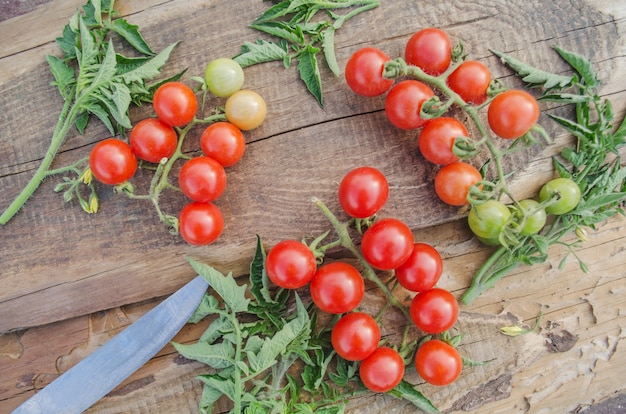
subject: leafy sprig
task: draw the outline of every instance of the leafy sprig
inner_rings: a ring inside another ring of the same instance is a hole
[[[291,67],[294,60],[298,62],[297,67],[300,77],[309,91],[315,98],[320,106],[323,107],[323,92],[318,60],[319,52],[323,54],[328,68],[338,77],[341,72],[335,54],[335,34],[347,20],[363,12],[378,7],[379,0],[284,0],[273,5],[251,24],[250,27],[278,39],[276,42],[260,39],[255,42],[245,42],[241,47],[241,52],[233,58],[243,67],[271,61],[282,61],[285,68]],[[317,17],[320,12],[326,15],[327,20]],[[344,15],[337,12],[342,9],[349,9]]]
[[[589,270],[586,264],[576,256],[575,249],[586,240],[586,228],[595,229],[597,225],[617,214],[625,214],[624,207],[626,200],[626,167],[622,166],[618,150],[626,144],[626,118],[615,129],[613,108],[610,101],[599,96],[596,90],[600,83],[590,61],[579,55],[555,46],[556,53],[575,71],[571,76],[553,74],[533,67],[502,53],[494,52],[507,65],[516,71],[530,87],[546,87],[543,97],[552,102],[575,105],[575,120],[553,115],[549,116],[576,139],[577,145],[563,149],[559,157],[553,157],[553,164],[557,173],[576,182],[581,190],[581,202],[571,211],[557,217],[540,234],[526,237],[517,244],[498,248],[476,273],[469,288],[460,299],[465,303],[469,303],[501,278],[521,264],[531,265],[545,262],[548,257],[548,249],[553,245],[562,245],[568,248],[568,253],[559,264],[560,269],[564,266],[569,255],[575,255],[583,272]],[[578,238],[573,242],[566,242],[563,238],[574,233]],[[606,161],[609,154],[615,154],[613,161]]]
[[[81,9],[77,10],[56,41],[63,53],[61,57],[50,55],[46,57],[56,86],[65,102],[60,114],[47,152],[35,174],[22,191],[0,216],[0,224],[6,224],[26,202],[46,177],[60,173],[75,172],[77,178],[64,180],[67,185],[58,186],[57,191],[70,190],[63,193],[67,202],[76,196],[85,211],[94,212],[98,207],[94,202],[95,190],[83,176],[84,171],[77,170],[80,161],[68,168],[50,169],[55,158],[73,126],[83,135],[91,115],[98,118],[113,135],[117,130],[132,127],[128,115],[130,105],[151,101],[152,94],[161,83],[178,78],[182,73],[161,81],[149,82],[158,76],[162,67],[167,61],[176,44],[172,44],[157,54],[153,51],[139,32],[138,27],[129,23],[124,18],[115,18],[114,0],[90,0]],[[130,45],[136,56],[127,57],[117,53],[114,43],[120,40]],[[88,196],[81,195],[80,187],[81,183],[87,184]]]

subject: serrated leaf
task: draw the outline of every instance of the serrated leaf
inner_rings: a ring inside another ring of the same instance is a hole
[[[281,22],[261,22],[251,25],[250,27],[257,30],[285,40],[294,44],[303,44],[305,41],[304,36],[301,30],[297,27],[291,27],[291,26]]]
[[[331,71],[335,76],[339,76],[341,74],[341,70],[338,64],[335,53],[335,44],[334,40],[335,36],[335,28],[332,26],[328,26],[322,33],[322,47],[326,62],[328,66]]]
[[[214,344],[210,344],[207,342],[197,342],[193,344],[182,344],[174,342],[172,343],[175,349],[183,356],[189,359],[201,362],[215,369],[224,369],[231,366],[236,362],[233,359],[235,355],[235,348],[233,344],[227,341],[223,341]]]
[[[579,204],[575,209],[570,212],[570,214],[575,214],[580,215],[585,217],[589,217],[593,216],[596,212],[596,210],[604,208],[626,200],[626,192],[620,192],[618,193],[612,193],[600,195],[594,197],[584,201]]]
[[[255,23],[267,21],[276,19],[284,16],[288,14],[289,8],[291,1],[283,1],[276,4],[268,9],[258,18],[253,22]]]
[[[570,93],[548,93],[536,98],[540,101],[545,102],[552,102],[565,104],[584,103],[590,102],[593,99],[587,95],[582,95]]]
[[[212,344],[218,340],[223,339],[225,334],[232,332],[234,328],[231,321],[223,315],[221,315],[212,322],[202,334],[198,340],[198,341],[205,342]],[[217,301],[212,295],[206,295],[212,300]],[[215,309],[217,309],[217,303]]]
[[[555,121],[569,132],[575,136],[584,140],[587,140],[594,135],[592,131],[586,127],[572,120],[551,114],[548,116]]]
[[[144,55],[155,55],[155,52],[152,50],[138,30],[138,26],[131,24],[123,18],[115,19],[110,28],[132,46],[135,50]]]
[[[56,42],[59,47],[64,53],[67,59],[72,59],[76,57],[77,37],[77,32],[71,28],[71,24],[67,24],[64,28],[61,36],[55,39]],[[78,20],[78,14],[75,14],[76,23]]]
[[[223,395],[221,391],[205,384],[204,383],[201,399],[199,403],[199,407],[201,414],[212,414],[214,405]]]
[[[47,55],[46,59],[55,80],[52,84],[57,86],[61,95],[65,101],[73,98],[73,87],[76,81],[75,78],[74,70],[67,65],[63,60],[51,55]]]
[[[190,323],[196,323],[198,322],[207,316],[216,313],[217,310],[219,310],[219,304],[217,300],[211,295],[205,294],[201,301],[196,308],[193,313],[190,317],[188,321]]]
[[[115,129],[109,115],[107,111],[103,106],[98,103],[94,101],[89,103],[89,105],[85,108],[87,112],[95,115],[107,128],[111,135],[115,135]]]
[[[258,354],[249,354],[249,361],[253,372],[259,373],[274,365],[278,356],[284,352],[292,342],[301,336],[303,332],[310,330],[309,316],[299,297],[296,294],[297,312],[297,317],[286,324],[274,336],[266,338]]]
[[[523,77],[522,80],[532,86],[541,86],[549,90],[555,88],[563,88],[572,85],[572,77],[552,73],[536,68],[510,56],[504,53],[489,49],[491,52],[500,58],[502,62],[514,70],[518,75]]]
[[[323,107],[323,99],[320,73],[316,56],[319,51],[320,50],[309,45],[301,53],[298,57],[298,69],[300,77],[305,84],[310,93],[315,97],[320,107]]]
[[[224,275],[212,267],[208,265],[199,262],[191,258],[187,259],[195,271],[200,275],[208,282],[210,287],[219,295],[227,306],[234,312],[245,312],[248,308],[249,300],[246,296],[246,285],[239,286],[231,274]]]
[[[145,63],[137,68],[125,73],[119,75],[125,83],[140,82],[151,79],[159,75],[161,67],[166,63],[173,49],[177,46],[179,41],[168,46]]]
[[[257,234],[257,241],[255,253],[250,266],[250,289],[252,294],[255,298],[258,305],[264,307],[276,304],[276,301],[271,296],[269,289],[269,279],[265,271],[265,253],[262,244],[261,239]]]
[[[426,398],[421,392],[416,389],[417,388],[403,379],[395,388],[388,392],[390,394],[402,399],[405,399],[421,410],[427,413],[439,413],[440,411],[433,405],[431,401]]]
[[[591,62],[582,56],[554,45],[554,48],[561,57],[579,74],[586,85],[591,88],[594,88],[598,86],[599,82],[592,66]]]
[[[219,391],[220,396],[225,395],[232,400],[235,398],[235,391],[234,384],[231,380],[222,378],[219,374],[206,374],[196,377],[201,381],[207,386],[213,388],[217,394]]]
[[[285,42],[276,43],[263,40],[258,40],[254,43],[250,42],[245,42],[241,47],[241,52],[232,58],[244,68],[255,64],[272,61],[280,61],[285,59],[288,54],[288,48]]]

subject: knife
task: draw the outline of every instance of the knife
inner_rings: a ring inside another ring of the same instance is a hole
[[[12,414],[28,414],[39,413],[54,414],[61,413],[68,414],[81,413],[102,398],[143,365],[169,342],[188,320],[202,299],[209,285],[201,275],[191,281],[95,351],[52,382],[17,408]]]

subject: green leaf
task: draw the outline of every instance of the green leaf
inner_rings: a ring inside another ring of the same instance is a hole
[[[67,59],[72,59],[76,57],[76,48],[78,47],[77,40],[77,31],[73,30],[70,24],[67,24],[64,28],[61,36],[55,39],[56,42],[59,47],[65,54]],[[76,21],[78,18],[78,14],[75,14]]]
[[[150,47],[140,33],[137,25],[131,24],[124,19],[121,18],[114,21],[110,28],[128,42],[135,50],[144,55],[154,55],[155,53]]]
[[[533,86],[542,86],[547,89],[562,88],[572,85],[572,76],[565,76],[548,72],[531,66],[504,53],[489,49],[491,52],[500,58],[502,62],[514,70],[520,76],[522,76],[522,80]]]
[[[227,341],[223,341],[214,344],[210,344],[206,342],[197,342],[193,344],[189,344],[172,343],[175,349],[183,356],[189,359],[201,362],[215,369],[224,369],[233,365],[235,361],[233,361],[235,354],[235,348],[233,344]]]
[[[299,297],[296,294],[297,310],[297,317],[289,322],[279,331],[272,337],[266,338],[258,354],[249,354],[249,360],[252,371],[259,373],[265,370],[276,363],[276,358],[286,351],[291,343],[300,337],[303,333],[310,332],[309,316]]]
[[[196,261],[189,257],[188,260],[195,271],[200,275],[208,282],[210,287],[221,297],[226,305],[234,312],[245,312],[248,308],[249,300],[246,296],[246,285],[239,286],[230,273],[226,276],[221,273],[212,267]]]
[[[257,23],[276,19],[284,16],[288,14],[291,1],[287,0],[288,1],[283,1],[278,3],[271,7],[267,10],[258,18],[253,23]]]
[[[257,23],[250,26],[252,28],[271,35],[285,40],[292,43],[297,44],[304,44],[305,40],[302,31],[287,24],[280,22],[260,22],[262,23]]]
[[[326,62],[328,66],[331,71],[335,76],[339,76],[341,74],[341,70],[338,65],[335,53],[335,41],[334,43],[335,28],[332,26],[328,26],[322,33],[322,47]]]
[[[233,332],[234,328],[231,321],[224,315],[221,315],[212,322],[203,333],[199,339],[199,341],[208,343],[212,344],[218,340],[223,338],[227,334]],[[216,298],[211,295],[207,295],[210,299],[210,301],[215,302],[215,309],[217,309],[219,305]]]
[[[115,129],[109,116],[109,114],[105,108],[99,103],[94,101],[89,103],[89,105],[84,109],[88,112],[95,115],[107,128],[109,132],[113,135],[115,135]],[[86,126],[86,120],[85,123]]]
[[[597,87],[600,84],[593,69],[591,62],[582,56],[554,45],[554,48],[561,57],[577,72],[588,87],[593,88]]]
[[[298,69],[300,77],[305,84],[310,93],[315,97],[320,107],[323,107],[323,100],[322,93],[321,78],[317,61],[316,55],[320,50],[309,45],[301,53],[298,57]]]
[[[55,80],[52,84],[57,86],[61,95],[65,101],[73,98],[73,87],[76,82],[73,69],[68,66],[63,60],[51,55],[47,55],[46,59],[48,63]]]
[[[587,140],[594,135],[593,131],[592,131],[583,125],[569,119],[554,115],[550,114],[549,113],[549,117],[555,121],[569,132],[575,136],[584,140]]]
[[[254,257],[250,266],[250,289],[252,294],[255,298],[259,306],[267,307],[277,303],[271,296],[269,289],[269,280],[264,266],[265,260],[265,254],[260,236],[257,235],[257,242]]]
[[[214,405],[223,395],[221,391],[217,389],[206,384],[204,384],[201,399],[199,403],[199,409],[202,414],[211,414],[214,412],[213,407]]]
[[[179,44],[176,42],[167,47],[144,64],[128,72],[123,73],[119,75],[125,83],[140,82],[151,79],[159,75],[161,67],[167,62],[172,51]]]
[[[218,374],[206,374],[196,377],[201,381],[207,386],[215,390],[215,393],[220,393],[220,396],[225,395],[232,400],[236,399],[235,393],[235,389],[234,384],[232,380],[223,378]]]
[[[190,317],[188,321],[190,323],[197,323],[205,317],[212,314],[216,313],[219,309],[219,304],[217,300],[211,295],[205,294],[201,301],[194,311],[194,312]]]
[[[75,125],[80,134],[83,135],[86,128],[88,124],[89,118],[89,114],[86,110],[78,116],[75,122]],[[108,117],[107,115],[107,119],[108,121]]]
[[[232,58],[244,68],[250,66],[260,63],[272,61],[280,61],[285,59],[288,55],[288,45],[283,41],[276,43],[263,40],[257,40],[256,43],[246,42],[242,45],[240,53]]]
[[[593,99],[587,95],[582,95],[570,93],[548,93],[538,97],[538,100],[544,102],[552,102],[564,104],[581,103],[585,103],[589,102]]]
[[[388,392],[390,394],[402,399],[405,399],[410,402],[418,408],[423,411],[427,413],[439,413],[440,411],[433,405],[431,401],[426,398],[421,392],[416,389],[417,388],[403,379],[395,388]]]
[[[600,209],[622,202],[626,199],[626,192],[620,192],[618,193],[602,194],[581,202],[575,209],[570,212],[570,214],[575,214],[580,215],[586,217],[590,217],[594,215],[598,209]]]

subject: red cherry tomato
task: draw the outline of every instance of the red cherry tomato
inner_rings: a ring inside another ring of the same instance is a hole
[[[510,90],[498,94],[489,105],[488,112],[488,123],[493,132],[499,137],[507,139],[515,139],[527,133],[536,123],[539,117],[539,106],[535,98],[527,92],[520,90]]]
[[[224,192],[226,185],[226,173],[223,166],[212,158],[204,156],[200,156],[188,160],[181,168],[178,179],[180,189],[186,196],[195,201],[204,202],[209,202],[218,198]]]
[[[388,183],[384,175],[376,169],[371,167],[359,167],[352,170],[346,174],[339,185],[338,194],[339,201],[342,208],[346,213],[352,217],[359,218],[365,218],[370,217],[379,211],[387,201],[389,193],[389,188]]]
[[[174,153],[177,147],[178,140],[176,132],[172,127],[155,118],[147,118],[140,121],[132,128],[129,139],[130,145],[137,157],[143,160],[153,163],[158,163],[164,158],[170,158]]]
[[[420,292],[433,288],[438,281],[442,273],[443,267],[443,261],[438,251],[431,245],[424,243],[415,243],[411,254],[408,259],[395,270],[395,275],[399,283],[405,288],[411,291]]]
[[[191,88],[180,82],[167,82],[159,87],[154,94],[153,99],[153,107],[159,119],[168,125],[173,127],[186,125],[195,117],[197,110],[197,99]]]
[[[447,117],[440,117],[428,121],[423,128],[419,135],[418,142],[418,146],[422,155],[429,161],[435,164],[444,165],[459,161],[459,158],[454,154],[453,149],[455,138],[460,137],[468,137],[469,134],[465,126],[459,121],[453,118]]]
[[[222,232],[224,227],[224,220],[221,212],[214,204],[210,203],[191,202],[182,209],[179,216],[179,231],[182,238],[189,244],[198,246],[207,245],[218,239]]]
[[[462,98],[465,102],[477,105],[483,103],[487,98],[487,91],[491,81],[491,73],[486,65],[478,61],[465,61],[456,68],[450,75],[447,80],[448,86]]]
[[[415,33],[408,41],[405,50],[405,60],[408,64],[420,67],[422,70],[428,74],[436,76],[443,73],[449,67],[451,60],[451,52],[452,48],[449,36],[442,30],[435,28],[425,28]]]
[[[433,288],[417,294],[412,301],[410,308],[410,314],[413,321],[416,326],[425,333],[434,334],[441,333],[451,328],[456,322],[458,317],[459,309],[458,303],[456,299],[449,291],[439,288]]]
[[[342,317],[334,326],[331,333],[331,342],[338,355],[347,360],[352,361],[360,361],[366,358],[374,352],[378,346],[380,339],[380,330],[374,318],[367,314],[359,312],[352,312]]]
[[[369,264],[375,268],[381,270],[391,270],[397,268],[408,259],[413,249],[414,241],[413,235],[409,227],[400,220],[392,218],[386,218],[376,222],[364,232],[361,242],[361,249],[364,257]]]
[[[399,384],[403,377],[405,371],[403,358],[398,352],[388,347],[380,347],[369,356],[362,361],[360,367],[360,378],[363,383],[370,391],[377,392],[385,392],[389,391]]]
[[[424,343],[418,348],[415,359],[416,368],[420,376],[427,382],[433,385],[440,386],[448,385],[455,381],[459,376],[461,372],[463,363],[458,351],[452,346],[447,343],[437,339],[433,339]]]
[[[322,266],[317,270],[310,283],[310,291],[313,302],[323,311],[330,313],[337,314],[345,313],[354,309],[360,302],[364,294],[364,283],[363,278],[357,269],[351,265],[343,262],[333,262]]]
[[[467,198],[470,187],[482,180],[482,177],[479,171],[471,165],[463,162],[457,162],[444,166],[437,174],[435,178],[435,192],[444,203],[455,206],[461,206],[469,204]]]
[[[245,140],[242,131],[234,125],[228,122],[218,122],[211,125],[205,129],[200,139],[200,145],[202,150],[205,155],[214,159],[225,167],[231,166],[237,163],[242,157],[245,151]]]
[[[266,271],[269,278],[273,283],[280,287],[288,289],[297,289],[309,283],[315,274],[317,265],[313,253],[307,246],[300,242],[295,240],[285,240],[276,244],[268,253],[266,259]]]
[[[373,47],[366,47],[357,51],[351,56],[346,65],[345,76],[348,86],[358,95],[369,97],[379,96],[386,92],[393,84],[393,80],[383,78],[383,71],[385,63],[392,59],[380,50]]]
[[[402,129],[415,129],[420,127],[427,121],[420,117],[420,113],[423,103],[433,97],[434,93],[430,87],[419,81],[409,79],[400,82],[393,86],[387,95],[385,102],[385,109],[386,115],[390,122],[395,126]]]
[[[89,160],[90,168],[95,178],[102,183],[110,185],[118,185],[130,179],[135,174],[137,167],[137,161],[130,146],[121,140],[114,138],[110,138],[99,142],[91,149]]]

